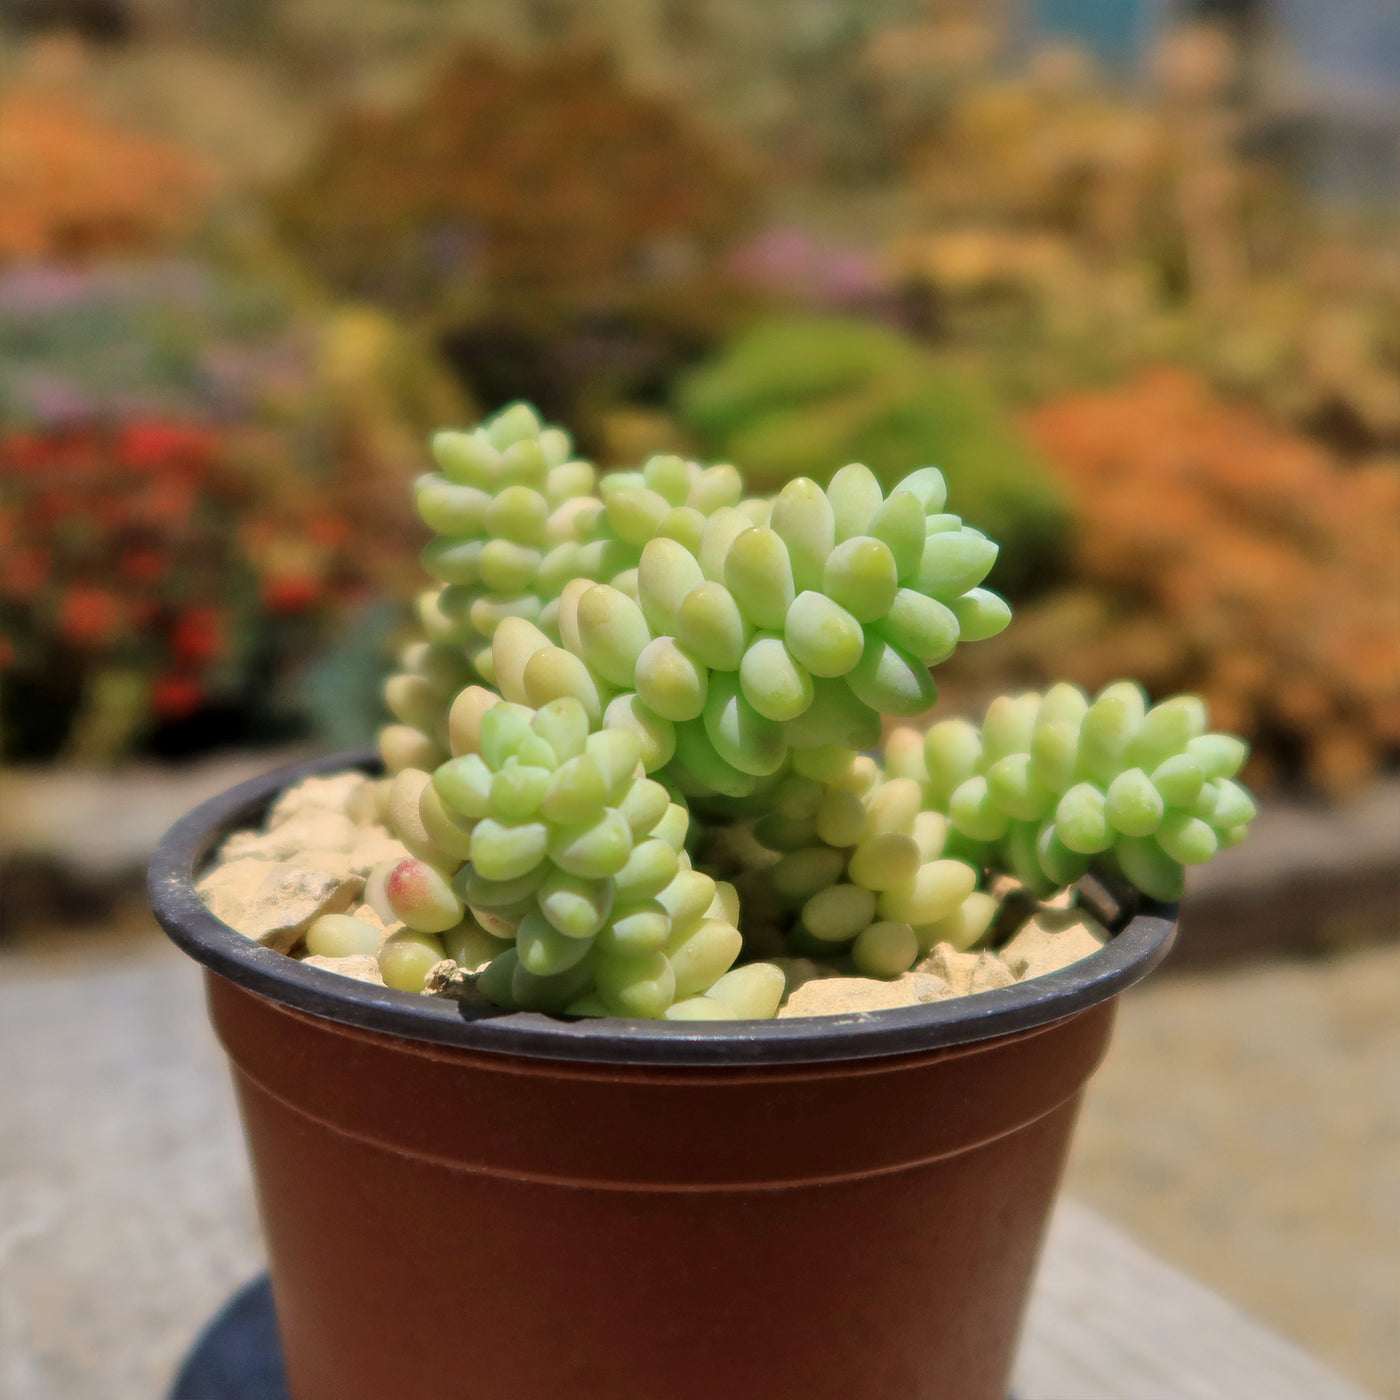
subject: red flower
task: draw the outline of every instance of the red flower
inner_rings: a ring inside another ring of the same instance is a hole
[[[349,535],[349,527],[345,521],[337,517],[329,515],[320,515],[309,518],[305,524],[305,530],[309,539],[327,548],[332,548],[345,542]]]
[[[152,685],[151,698],[152,708],[161,719],[172,720],[183,718],[197,709],[203,698],[203,690],[198,680],[190,676],[168,673],[157,677]]]
[[[61,631],[69,641],[80,646],[97,646],[109,641],[120,631],[123,624],[123,611],[119,601],[100,589],[76,586],[67,591],[60,606],[59,619]]]
[[[124,499],[97,498],[95,506],[101,525],[108,534],[114,534],[126,524],[130,514],[128,504]]]
[[[307,575],[284,575],[265,580],[262,591],[264,605],[272,612],[293,612],[303,610],[315,602],[320,592],[319,580]]]
[[[171,632],[171,649],[178,659],[193,663],[206,663],[218,657],[225,649],[225,632],[223,615],[220,610],[212,607],[196,607],[186,610],[177,617]]]
[[[131,548],[125,551],[120,562],[120,572],[127,578],[137,582],[150,582],[156,580],[169,569],[171,561],[169,556],[165,551],[149,548]]]
[[[31,509],[39,527],[47,530],[71,521],[82,512],[82,503],[78,493],[62,488],[42,492],[32,503]]]
[[[161,468],[180,461],[201,463],[208,459],[213,445],[212,436],[204,431],[184,425],[156,422],[128,424],[122,431],[117,442],[118,455],[128,465],[149,470]]]
[[[196,495],[193,483],[187,479],[168,477],[155,482],[141,494],[135,503],[132,516],[148,526],[173,527],[184,524],[193,510]]]
[[[0,470],[7,473],[40,470],[51,462],[53,455],[53,444],[41,434],[14,433],[7,436],[0,445]]]
[[[0,593],[17,600],[31,599],[45,585],[50,573],[50,561],[46,552],[36,546],[18,548],[7,555],[0,563]]]

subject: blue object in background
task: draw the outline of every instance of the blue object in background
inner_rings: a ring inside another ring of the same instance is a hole
[[[1031,21],[1034,31],[1040,39],[1069,41],[1083,47],[1108,68],[1135,68],[1144,56],[1160,18],[1161,0],[1031,0]]]
[[[1332,104],[1381,115],[1400,116],[1400,0],[1273,0],[1272,6],[1280,32],[1301,61],[1311,91]]]
[[[1271,0],[1267,13],[1278,70],[1271,75],[1268,94],[1281,128],[1292,137],[1293,167],[1315,195],[1327,201],[1360,208],[1391,209],[1400,194],[1400,0]]]
[[[1152,43],[1169,27],[1201,20],[1239,25],[1247,50],[1260,62],[1254,77],[1263,103],[1268,144],[1317,197],[1353,206],[1388,204],[1400,194],[1400,0],[1024,0],[1025,33],[1033,45],[1062,40],[1085,49],[1106,69],[1130,80],[1146,80]]]

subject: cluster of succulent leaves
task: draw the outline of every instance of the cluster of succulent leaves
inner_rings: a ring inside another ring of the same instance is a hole
[[[1200,702],[1181,698],[1148,710],[1140,690],[1124,683],[1090,703],[1071,686],[994,705],[982,734],[960,720],[894,736],[887,767],[874,757],[887,718],[923,716],[937,699],[930,667],[1008,624],[1009,607],[983,584],[998,546],[948,511],[942,473],[924,466],[886,491],[862,464],[843,467],[825,488],[799,477],[772,497],[747,497],[737,469],[656,455],[637,470],[602,475],[572,454],[569,437],[517,403],[470,432],[440,432],[432,444],[438,469],[418,482],[418,511],[435,534],[422,559],[441,586],[419,600],[424,633],[385,688],[396,721],[381,733],[390,821],[413,856],[392,873],[385,893],[414,939],[477,972],[477,987],[499,1005],[552,1012],[699,1019],[772,1016],[785,989],[782,971],[759,956],[816,955],[873,976],[898,976],[941,941],[968,949],[989,933],[997,903],[980,885],[987,870],[1009,870],[1040,894],[1076,879],[1099,857],[1158,898],[1178,894],[1179,867],[1240,836],[1253,808],[1231,779],[1245,756],[1240,741],[1207,734]]]
[[[943,941],[965,951],[989,930],[998,901],[977,887],[980,872],[971,864],[948,853],[949,824],[944,816],[927,808],[918,782],[886,773],[871,755],[857,755],[831,780],[821,781],[793,772],[770,794],[769,811],[749,828],[716,831],[697,851],[704,864],[732,873],[743,911],[746,944],[756,951],[824,959],[847,956],[854,971],[873,977],[898,976]]]
[[[923,734],[910,730],[895,731],[886,750],[889,768],[921,784],[927,807],[949,819],[952,849],[970,861],[1010,872],[1036,894],[1046,895],[1081,878],[1095,860],[1153,898],[1174,902],[1184,891],[1184,867],[1206,861],[1220,849],[1241,842],[1256,811],[1252,797],[1234,779],[1248,755],[1244,742],[1231,735],[1208,732],[1205,707],[1196,696],[1177,696],[1150,707],[1139,685],[1125,680],[1105,687],[1092,701],[1077,687],[1061,682],[1045,692],[996,699],[979,729],[963,719],[942,720]]]

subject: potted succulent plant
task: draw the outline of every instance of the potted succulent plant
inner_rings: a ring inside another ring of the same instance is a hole
[[[435,535],[423,558],[437,584],[420,605],[423,632],[385,688],[394,715],[376,754],[338,755],[234,789],[176,825],[152,862],[152,905],[171,937],[206,966],[212,1017],[232,1062],[258,1185],[291,1394],[301,1400],[488,1397],[653,1400],[920,1397],[1001,1400],[1029,1280],[1083,1085],[1106,1049],[1115,995],[1160,962],[1171,941],[1183,867],[1242,837],[1254,805],[1234,779],[1246,753],[1187,696],[1152,705],[1127,681],[1090,698],[1068,684],[995,702],[979,729],[963,719],[886,730],[934,705],[933,665],[1007,625],[1009,608],[982,584],[998,547],[947,510],[941,474],[920,468],[888,493],[859,465],[752,500],[735,468],[665,457],[601,478],[524,404],[468,432],[439,433],[417,506]]]

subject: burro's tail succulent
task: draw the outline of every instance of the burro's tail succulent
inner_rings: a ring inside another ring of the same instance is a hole
[[[1174,901],[1184,893],[1184,870],[1243,840],[1256,810],[1254,800],[1235,779],[1247,756],[1246,744],[1232,735],[1209,732],[1205,706],[1196,696],[1177,696],[1150,707],[1140,686],[1122,680],[1104,688],[1092,701],[1079,688],[1061,682],[1045,693],[998,698],[989,708],[980,730],[961,718],[937,722],[925,735],[905,729],[891,736],[889,762],[897,771],[921,784],[928,809],[945,814],[954,834],[953,845],[966,859],[1007,870],[1037,893],[1047,893],[1081,878],[1095,861],[1154,898]]]
[[[389,801],[395,828],[417,857],[399,868],[415,878],[389,882],[388,896],[396,914],[412,929],[431,934],[466,924],[501,942],[477,981],[481,990],[501,1005],[541,1011],[679,1018],[772,1015],[782,991],[782,978],[771,969],[725,980],[742,947],[732,890],[692,867],[684,845],[691,817],[662,784],[644,776],[637,737],[627,729],[598,727],[576,697],[560,696],[535,709],[505,701],[482,687],[470,687],[454,706],[454,756],[430,775],[406,768],[393,779]]]
[[[987,936],[998,904],[984,887],[989,873],[1008,872],[1042,896],[1077,880],[1096,859],[1158,899],[1180,894],[1181,867],[1241,838],[1254,805],[1233,779],[1246,755],[1241,741],[1208,732],[1201,702],[1184,696],[1150,708],[1138,687],[1120,682],[1091,702],[1071,685],[994,703],[980,732],[962,719],[892,733],[887,756],[876,757],[886,719],[924,716],[937,699],[931,670],[963,643],[995,636],[1011,619],[1007,603],[983,585],[998,546],[946,509],[946,485],[935,467],[916,469],[887,494],[863,465],[843,466],[826,487],[798,478],[771,498],[747,498],[737,469],[656,455],[637,470],[601,475],[573,453],[568,436],[518,403],[469,432],[439,432],[432,444],[438,469],[417,483],[418,510],[435,535],[422,558],[438,586],[419,599],[423,636],[407,648],[385,694],[396,721],[381,733],[392,825],[414,856],[393,873],[386,895],[422,951],[405,962],[410,986],[438,950],[475,972],[477,989],[502,1006],[556,1013],[683,1019],[771,1017],[784,994],[784,972],[758,954],[818,956],[868,976],[898,976],[941,941],[966,950]]]

